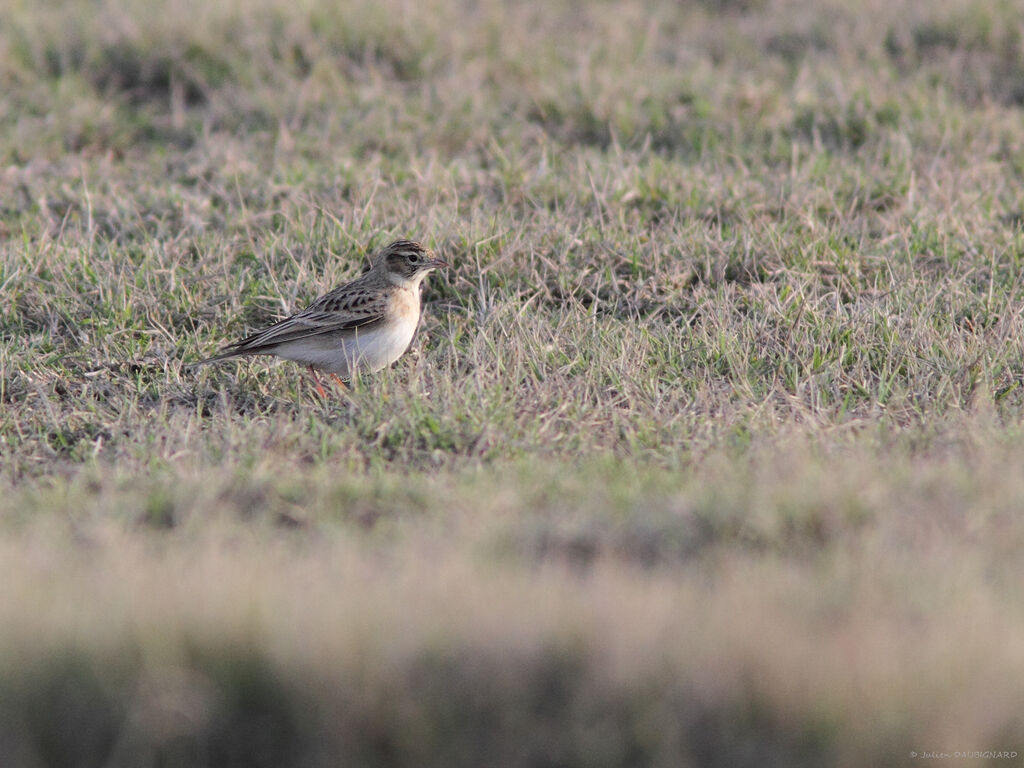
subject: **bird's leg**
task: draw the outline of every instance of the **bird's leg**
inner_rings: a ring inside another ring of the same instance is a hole
[[[314,381],[316,389],[322,399],[327,399],[326,393],[313,366],[309,365],[308,367]]]
[[[330,375],[334,380],[342,389],[343,391],[347,392],[351,390],[351,386],[347,383],[336,374],[332,373],[328,375]]]

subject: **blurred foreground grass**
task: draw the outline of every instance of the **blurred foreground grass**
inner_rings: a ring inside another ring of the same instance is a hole
[[[742,458],[716,454],[676,474],[604,464],[544,466],[534,463],[397,478],[391,473],[338,477],[329,466],[290,472],[266,464],[225,477],[209,471],[131,478],[93,469],[19,495],[0,550],[8,576],[0,609],[0,715],[5,754],[28,764],[333,765],[750,765],[901,764],[913,750],[953,749],[953,739],[1012,751],[1019,736],[1022,611],[1018,600],[1024,527],[1019,515],[1021,448],[978,447],[926,459],[859,445],[829,456],[814,445],[752,446]]]
[[[905,765],[913,752],[1016,752],[1002,766],[1024,754],[1021,576],[1024,482],[1021,287],[1024,151],[1022,46],[1018,3],[802,2],[430,3],[249,0],[217,4],[147,0],[0,4],[0,446],[0,765],[474,765]],[[430,282],[428,316],[414,350],[388,372],[356,382],[353,393],[321,403],[296,367],[255,361],[193,371],[186,365],[359,272],[367,253],[396,236],[421,237],[455,264]]]

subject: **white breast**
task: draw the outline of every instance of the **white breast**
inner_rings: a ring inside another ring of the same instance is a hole
[[[418,318],[402,318],[379,324],[370,330],[362,332],[357,328],[351,337],[344,342],[344,367],[324,369],[345,377],[356,367],[365,372],[376,371],[393,363],[405,352],[411,342],[417,326]]]

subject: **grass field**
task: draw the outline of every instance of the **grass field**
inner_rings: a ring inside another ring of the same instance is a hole
[[[465,0],[112,0],[0,1],[0,765],[22,766],[773,766],[1018,765],[1024,762],[1024,319],[1024,32],[1021,3],[804,0],[469,2]],[[454,264],[428,281],[426,319],[412,351],[391,368],[323,401],[298,367],[258,359],[196,369],[189,365],[362,271],[370,253],[398,236],[421,239]]]

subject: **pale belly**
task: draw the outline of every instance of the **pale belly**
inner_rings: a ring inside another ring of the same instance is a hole
[[[412,340],[418,321],[417,316],[396,322],[382,324],[367,330],[356,329],[344,335],[324,334],[284,344],[274,349],[276,355],[347,379],[357,370],[364,373],[379,370],[393,363],[405,352]]]

